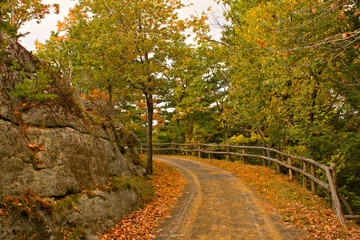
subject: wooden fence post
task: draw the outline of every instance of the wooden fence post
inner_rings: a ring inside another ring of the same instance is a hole
[[[303,176],[303,188],[307,189],[308,184],[308,180],[306,176]],[[304,160],[303,162],[303,171],[306,172],[307,172],[307,164]]]
[[[316,192],[316,186],[314,181],[311,181],[311,190],[312,194],[315,194]],[[311,175],[315,177],[316,177],[315,165],[311,164]]]
[[[345,219],[340,202],[337,194],[336,187],[334,184],[333,178],[331,173],[330,168],[329,168],[325,170],[329,183],[330,190],[332,198],[332,200],[334,204],[337,215],[339,219],[340,224],[344,226],[345,225],[346,225]]]
[[[289,177],[291,181],[293,178],[293,170],[291,169],[289,169]],[[292,162],[291,157],[288,157],[288,163],[291,167],[292,166]],[[290,155],[290,152],[287,153]]]
[[[201,145],[199,143],[198,148],[199,151],[198,152],[198,157],[201,158],[201,154],[200,149],[201,151]]]
[[[226,156],[226,160],[229,161],[230,161],[230,155],[229,154],[230,150],[229,146],[226,146],[226,152],[227,152]]]
[[[246,158],[247,157],[243,156],[243,163],[245,163]],[[242,153],[245,154],[246,154],[245,148],[244,147]]]
[[[208,159],[211,159],[211,155],[212,154],[208,153]],[[209,153],[211,151],[211,147],[209,145],[208,149]]]
[[[330,168],[329,169],[331,174],[335,189],[337,192],[337,178],[336,169],[336,165],[335,163],[331,163],[330,166]],[[335,203],[333,199],[332,200],[332,207],[335,208]]]
[[[270,150],[266,150],[266,156],[269,158],[271,158],[271,154]],[[268,166],[271,167],[272,161],[268,160]]]
[[[266,156],[266,152],[263,148],[262,150],[262,154],[265,158]],[[266,161],[267,160],[263,159],[263,167],[266,167]]]
[[[280,165],[278,162],[277,164],[277,174],[281,174],[280,173],[281,168],[280,170]],[[280,162],[281,161],[281,157],[279,153],[277,153],[277,158]]]

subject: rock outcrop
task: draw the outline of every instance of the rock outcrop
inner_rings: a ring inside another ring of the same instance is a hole
[[[140,143],[133,133],[124,131],[121,125],[116,125],[109,123],[96,123],[90,120],[80,97],[75,94],[73,88],[61,80],[56,73],[49,70],[52,82],[44,94],[51,93],[58,95],[56,99],[42,102],[30,101],[14,96],[15,86],[24,82],[24,76],[33,76],[40,67],[47,67],[20,45],[0,33],[0,180],[0,204],[6,204],[4,199],[14,199],[24,196],[24,192],[31,192],[50,204],[80,193],[86,190],[94,190],[91,195],[83,194],[72,206],[59,213],[47,211],[41,208],[36,217],[21,210],[17,216],[0,216],[0,239],[23,239],[24,236],[32,239],[60,239],[61,234],[70,229],[75,229],[80,226],[88,232],[88,239],[96,239],[96,233],[101,232],[110,227],[138,204],[137,194],[131,188],[121,189],[114,191],[103,191],[95,190],[98,186],[107,185],[113,177],[129,177],[133,175],[142,175],[146,171],[139,164],[138,158],[133,149]],[[12,69],[15,60],[21,67],[21,71]]]

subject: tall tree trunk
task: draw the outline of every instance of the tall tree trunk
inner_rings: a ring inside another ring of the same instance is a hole
[[[153,101],[153,95],[151,94],[146,94],[146,99],[148,112],[147,121],[148,119],[147,138],[147,164],[146,171],[148,175],[152,175],[153,173],[153,158],[152,160],[153,152],[152,138],[153,122],[153,114],[154,110]]]
[[[313,124],[313,123],[315,119],[315,114],[316,100],[318,93],[318,88],[317,84],[316,84],[313,89],[313,91],[311,95],[312,102],[311,106],[311,110],[309,118],[310,123]]]
[[[309,115],[309,120],[311,125],[313,125],[315,118],[316,98],[317,100],[319,89],[319,79],[317,75],[312,72],[311,71],[311,76],[313,76],[315,80],[315,82],[312,93],[311,94],[311,101],[312,99],[311,109]]]

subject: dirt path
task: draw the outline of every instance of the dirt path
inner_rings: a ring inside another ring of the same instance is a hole
[[[271,239],[278,240],[301,239],[307,234],[293,229],[288,229],[285,225],[281,225],[276,217],[267,213],[267,209],[261,204],[261,200],[257,198],[249,188],[243,184],[235,177],[227,171],[199,162],[179,157],[170,157],[156,156],[154,159],[162,161],[179,168],[189,182],[185,189],[183,194],[171,217],[160,225],[159,232],[156,239],[189,239],[193,240],[198,239],[248,239],[255,240],[259,239],[264,240]]]

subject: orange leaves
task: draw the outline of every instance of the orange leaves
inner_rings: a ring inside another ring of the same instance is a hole
[[[360,233],[357,226],[348,222],[348,229],[342,228],[334,211],[329,206],[325,199],[313,195],[308,191],[302,188],[298,182],[294,181],[290,182],[286,176],[277,175],[275,171],[270,169],[237,162],[232,162],[215,160],[199,159],[205,162],[227,170],[233,173],[255,189],[260,195],[266,199],[270,206],[272,213],[282,217],[282,222],[290,227],[305,229],[309,234],[306,239],[360,239]]]
[[[144,109],[148,108],[147,107],[147,103],[144,101],[139,101],[137,102],[136,103],[136,104],[139,108]]]
[[[158,224],[160,218],[163,218],[169,215],[171,209],[184,186],[185,182],[180,173],[180,172],[169,166],[163,163],[155,162],[154,165],[154,169],[155,173],[151,181],[155,189],[154,200],[141,209],[132,213],[118,223],[109,233],[105,234],[101,237],[102,240],[119,239],[136,239],[147,240],[155,238],[155,228]]]
[[[60,5],[58,4],[53,4],[52,7],[54,8],[54,12],[55,14],[59,14],[60,12]]]
[[[26,190],[23,195],[19,196],[20,197],[3,196],[0,202],[0,217],[5,217],[10,214],[14,215],[21,214],[25,215],[29,220],[32,216],[33,212],[38,212],[40,210],[47,210],[51,209],[52,201],[41,198],[38,194],[33,192],[30,190]]]
[[[95,89],[90,92],[91,93],[86,94],[82,93],[81,96],[84,100],[85,99],[100,101],[107,101],[109,100],[109,96],[108,94],[104,92],[99,89]]]
[[[57,23],[57,28],[59,32],[64,31],[66,31],[67,27],[68,29],[69,24],[67,22],[63,22],[59,21]]]
[[[34,43],[35,47],[37,51],[40,51],[44,49],[44,44],[39,42],[37,38]]]
[[[314,14],[318,11],[317,10],[316,8],[313,8],[312,11]]]
[[[44,147],[40,146],[38,146],[38,145],[34,143],[30,143],[29,142],[28,147],[34,151],[44,151],[45,150]]]
[[[256,42],[262,46],[260,47],[264,49],[265,48],[265,44],[260,40],[259,40]]]
[[[38,146],[34,143],[30,143],[29,145],[28,143],[28,147],[32,149],[37,147]]]

